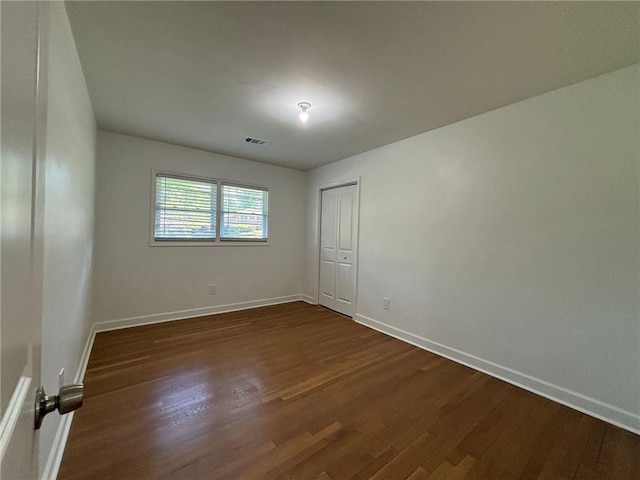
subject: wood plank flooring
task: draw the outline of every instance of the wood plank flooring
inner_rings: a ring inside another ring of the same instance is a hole
[[[299,302],[97,334],[85,379],[85,403],[76,413],[58,479],[408,479],[412,480],[499,479],[640,479],[640,437],[476,371],[398,341],[323,308]]]

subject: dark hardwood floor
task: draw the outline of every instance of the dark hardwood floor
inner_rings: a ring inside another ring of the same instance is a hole
[[[383,335],[325,309],[301,302],[102,333],[97,335],[85,379],[85,403],[75,416],[60,472],[59,479],[369,479],[640,479],[640,437],[491,377]]]

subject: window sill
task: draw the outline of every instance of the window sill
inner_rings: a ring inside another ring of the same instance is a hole
[[[223,247],[227,246],[232,247],[255,247],[270,246],[270,242],[250,241],[245,242],[231,241],[203,242],[194,241],[194,242],[166,241],[156,241],[152,240],[149,244],[150,247]]]

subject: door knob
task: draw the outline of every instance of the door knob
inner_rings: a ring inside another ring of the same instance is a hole
[[[42,386],[36,391],[35,410],[35,422],[34,426],[36,430],[40,428],[44,417],[49,413],[57,409],[61,415],[71,412],[82,406],[83,400],[83,383],[62,386],[57,396],[47,396]]]

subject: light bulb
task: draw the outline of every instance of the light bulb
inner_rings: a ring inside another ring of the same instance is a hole
[[[309,118],[308,110],[311,106],[312,105],[308,102],[302,102],[298,103],[298,106],[301,110],[299,117],[302,122],[307,122]]]

